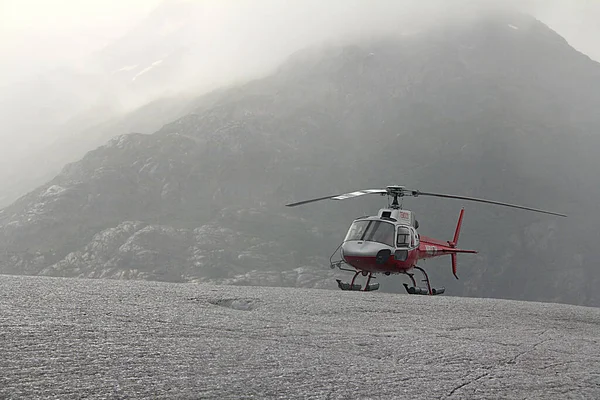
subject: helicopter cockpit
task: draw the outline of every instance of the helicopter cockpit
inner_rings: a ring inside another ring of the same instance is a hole
[[[381,243],[396,248],[412,248],[418,245],[418,237],[414,228],[402,225],[397,227],[391,222],[376,220],[358,220],[352,224],[343,242],[350,241],[368,241]]]
[[[394,239],[395,227],[393,223],[379,220],[360,220],[354,222],[351,226],[344,241],[368,241],[382,243],[395,248]]]

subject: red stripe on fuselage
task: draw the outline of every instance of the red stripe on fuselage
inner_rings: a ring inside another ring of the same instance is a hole
[[[345,256],[344,259],[348,264],[359,270],[371,272],[379,272],[402,273],[413,268],[416,263],[418,254],[416,248],[409,252],[406,261],[395,260],[393,252],[385,263],[380,264],[376,262],[376,257],[372,256]]]

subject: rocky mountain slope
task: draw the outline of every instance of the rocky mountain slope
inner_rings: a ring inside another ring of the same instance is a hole
[[[450,281],[449,260],[427,263],[431,276],[456,294],[600,304],[600,297],[594,290],[600,280],[594,248],[598,237],[595,199],[599,196],[596,153],[599,125],[595,111],[600,103],[600,65],[572,49],[559,35],[526,15],[494,15],[465,25],[450,25],[409,36],[380,38],[341,47],[310,48],[294,55],[271,76],[201,98],[195,110],[151,135],[133,134],[120,136],[67,167],[54,179],[0,211],[0,271],[7,273],[249,283],[330,287],[332,274],[326,259],[338,245],[352,219],[385,205],[380,198],[355,200],[342,204],[332,202],[291,210],[282,206],[289,201],[364,188],[400,184],[415,188],[483,197],[567,212],[568,220],[468,203],[461,245],[481,251],[476,257],[459,257],[459,282]],[[445,239],[451,236],[461,202],[420,199],[404,204],[419,214],[421,233]],[[401,285],[382,281],[382,289],[394,290]]]
[[[80,160],[87,152],[104,144],[111,138],[128,132],[151,133],[159,129],[163,124],[186,114],[196,106],[192,96],[185,95],[160,98],[136,109],[125,113],[118,112],[98,115],[95,119],[84,117],[76,121],[64,124],[59,128],[61,132],[59,138],[41,148],[32,148],[26,156],[21,156],[9,163],[0,172],[0,184],[2,188],[0,195],[0,207],[8,205],[32,189],[38,187],[56,176],[66,164]],[[92,110],[89,114],[94,114],[98,110]]]

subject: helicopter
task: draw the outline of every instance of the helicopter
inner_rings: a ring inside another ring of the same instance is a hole
[[[425,295],[438,295],[445,292],[445,287],[433,288],[427,272],[417,264],[419,260],[450,255],[453,275],[457,280],[457,254],[474,254],[478,251],[457,248],[464,214],[464,206],[460,211],[453,239],[449,241],[443,241],[420,235],[417,231],[419,225],[414,212],[402,208],[402,203],[397,200],[407,196],[417,197],[422,196],[430,196],[486,203],[565,217],[564,214],[528,207],[479,198],[421,191],[408,189],[403,186],[394,185],[381,189],[369,189],[318,198],[287,204],[288,208],[324,200],[344,200],[370,194],[388,195],[388,207],[380,209],[376,216],[366,216],[354,219],[343,241],[330,257],[330,269],[338,269],[355,273],[349,284],[336,279],[339,289],[354,291],[371,291],[379,289],[379,283],[371,283],[374,274],[382,273],[387,276],[391,274],[405,274],[410,278],[412,286],[406,283],[403,284],[408,294]],[[425,287],[418,286],[414,277],[414,270],[421,271]],[[365,286],[355,283],[359,273],[367,278]],[[339,249],[341,259],[332,261]]]

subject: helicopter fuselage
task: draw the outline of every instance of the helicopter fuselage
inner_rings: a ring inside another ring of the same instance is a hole
[[[394,255],[396,248],[380,243],[364,241],[353,241],[347,241],[342,244],[341,252],[343,260],[348,264],[359,270],[376,273],[403,273],[413,268],[419,258],[418,255],[418,249],[407,250],[404,259],[396,259]],[[389,250],[389,256],[384,260],[376,256],[382,251]]]
[[[389,246],[381,243],[362,241],[345,241],[342,245],[341,249],[344,262],[359,270],[376,273],[404,273],[414,268],[417,264],[419,260],[457,253],[457,250],[451,247],[447,243],[439,242],[434,239],[425,237],[418,247],[412,248],[401,248]],[[458,252],[473,252],[471,251],[458,250]],[[382,256],[386,254],[389,250],[388,257]]]
[[[476,251],[456,249],[456,243],[462,217],[462,211],[454,240],[445,242],[419,235],[417,231],[418,223],[411,211],[395,209],[381,209],[377,216],[364,217],[354,220],[341,246],[341,255],[344,262],[358,270],[366,272],[392,274],[409,272],[416,266],[419,260],[458,253],[474,253]]]

